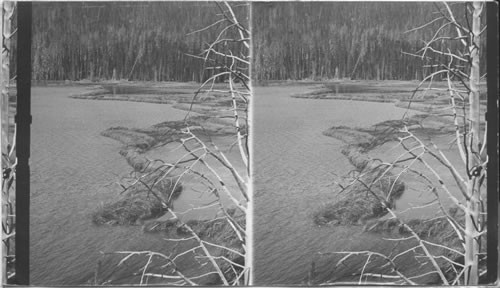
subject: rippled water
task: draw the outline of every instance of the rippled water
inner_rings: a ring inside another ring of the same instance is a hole
[[[139,227],[97,227],[91,223],[90,216],[101,203],[116,199],[120,189],[112,184],[130,171],[126,161],[118,154],[121,144],[111,139],[101,136],[100,132],[112,126],[145,127],[164,121],[183,119],[186,111],[175,110],[168,105],[118,101],[99,101],[72,99],[66,96],[83,88],[76,87],[35,87],[32,92],[32,111],[33,115],[31,169],[31,284],[36,285],[73,285],[86,283],[92,276],[101,251],[157,249],[168,249],[159,235],[144,234]],[[254,142],[254,285],[299,284],[305,282],[312,262],[316,263],[316,279],[331,279],[334,264],[331,257],[321,256],[317,252],[368,249],[383,250],[386,243],[368,233],[361,233],[360,227],[315,227],[311,215],[328,202],[335,201],[336,193],[333,181],[335,175],[341,175],[353,168],[340,151],[341,143],[336,139],[322,135],[323,131],[335,125],[359,126],[366,127],[381,121],[400,118],[405,111],[391,104],[335,100],[315,100],[291,98],[290,94],[310,89],[306,86],[283,87],[258,87],[254,89],[253,124]],[[343,279],[353,272],[348,268],[335,270],[337,279]],[[191,200],[184,197],[179,200],[181,208],[189,206]],[[154,151],[151,156],[162,151]]]
[[[116,101],[98,101],[71,99],[66,96],[84,89],[77,87],[34,87],[32,91],[32,111],[33,117],[31,155],[31,252],[31,285],[73,285],[86,283],[92,276],[101,251],[107,252],[132,249],[136,250],[165,248],[165,241],[155,235],[144,234],[139,227],[98,227],[92,224],[90,216],[101,203],[116,199],[120,190],[114,183],[131,170],[125,160],[117,153],[122,144],[100,135],[101,131],[113,126],[138,127],[146,127],[163,121],[183,119],[186,112],[174,109],[169,105]]]
[[[331,279],[334,264],[329,257],[319,257],[318,252],[367,249],[377,251],[384,248],[385,244],[367,233],[361,233],[360,227],[316,227],[312,220],[312,214],[325,204],[335,200],[335,187],[332,183],[335,175],[341,175],[353,168],[340,151],[341,143],[336,139],[322,135],[323,131],[335,125],[345,125],[353,127],[367,127],[384,120],[401,118],[405,110],[396,107],[392,104],[334,100],[315,100],[291,98],[290,95],[308,89],[304,86],[282,87],[258,87],[254,89],[254,200],[254,240],[255,270],[254,283],[258,285],[283,284],[299,284],[305,282],[313,260],[316,262],[316,279]],[[348,269],[341,269],[336,279],[342,279],[353,272]]]

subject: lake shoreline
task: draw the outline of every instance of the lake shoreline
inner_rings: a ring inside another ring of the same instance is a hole
[[[435,81],[432,88],[439,88],[445,91],[439,91],[433,90],[425,91],[429,85],[423,85],[419,88],[420,81],[406,81],[388,80],[384,81],[368,80],[366,81],[334,81],[317,83],[318,87],[305,93],[298,93],[290,96],[294,98],[333,100],[365,101],[370,102],[393,103],[398,107],[427,112],[445,107],[449,105],[449,93],[445,90],[449,87],[446,81]],[[487,103],[486,96],[486,82],[480,83],[481,89],[481,103],[484,107]]]
[[[123,88],[119,82],[117,86],[105,88],[101,85],[90,87],[84,92],[68,96],[74,99],[142,102],[156,104],[170,104],[172,108],[186,112],[185,120],[164,121],[145,128],[111,127],[101,132],[101,135],[121,143],[119,153],[136,174],[146,176],[152,179],[160,177],[162,169],[171,165],[161,160],[150,160],[148,155],[158,149],[164,148],[171,144],[180,145],[183,138],[187,138],[186,129],[203,141],[211,141],[218,138],[234,135],[235,131],[234,125],[231,120],[224,119],[228,114],[223,108],[231,103],[219,95],[194,98],[196,90],[193,86],[176,83],[172,85],[158,85],[146,91],[141,91],[131,94],[121,94],[109,89]],[[150,196],[146,187],[139,187],[133,186],[119,198],[105,203],[94,212],[92,221],[97,225],[120,226],[141,226],[144,233],[160,233],[174,237],[186,237],[190,235],[190,230],[185,228],[187,224],[204,241],[214,241],[220,245],[228,247],[240,253],[244,253],[242,244],[232,231],[232,227],[222,219],[211,219],[182,221],[171,215],[168,209],[174,209],[174,201],[192,184],[171,176],[166,178],[162,182],[167,182],[168,189],[161,189],[162,185],[156,185],[150,188],[157,191],[153,193],[155,197]],[[240,265],[244,265],[244,259],[233,253],[229,253],[224,249],[217,249],[211,252],[215,257],[224,257]],[[245,227],[245,216],[230,209],[229,211],[241,227]],[[222,284],[221,279],[212,275],[206,279],[205,285]],[[239,270],[238,266],[231,267],[227,266],[221,266],[228,274],[224,276],[229,279],[236,276],[230,273],[234,269]],[[135,83],[125,83],[127,87],[136,88]],[[168,207],[163,207],[166,202]],[[243,126],[242,131],[247,129]]]
[[[350,176],[342,183],[336,183],[341,187],[342,199],[327,204],[313,214],[314,223],[321,227],[334,227],[340,225],[362,225],[364,233],[376,233],[390,238],[407,237],[413,234],[405,227],[409,227],[422,239],[443,245],[459,251],[461,247],[461,243],[446,219],[438,218],[427,219],[429,215],[399,219],[389,217],[386,206],[397,213],[396,203],[418,176],[395,177],[392,172],[382,172],[387,168],[382,164],[388,154],[381,149],[397,146],[403,137],[407,136],[407,129],[427,145],[436,145],[442,147],[448,143],[441,138],[454,134],[455,127],[451,119],[440,116],[438,112],[449,105],[449,95],[435,92],[422,98],[412,99],[412,92],[389,92],[383,96],[381,92],[351,93],[335,93],[331,88],[317,87],[305,93],[291,95],[292,98],[322,100],[343,100],[394,103],[394,105],[417,113],[404,119],[385,121],[366,128],[343,126],[334,126],[324,131],[324,135],[341,141],[344,145],[341,149],[342,153],[354,167],[355,176]],[[461,210],[452,206],[444,208],[458,223],[464,223],[464,215]],[[449,262],[443,261],[438,264],[450,279],[456,276]],[[457,255],[442,249],[438,253],[459,263],[464,260]],[[382,174],[389,180],[369,189],[367,185]],[[440,279],[429,277],[428,284],[440,284]],[[459,161],[456,153],[448,156],[455,162]],[[486,108],[483,100],[482,109]]]
[[[440,116],[449,96],[444,94],[415,97],[408,110],[410,102],[402,88],[419,83],[403,82],[386,95],[393,96],[390,102],[378,100],[376,95],[384,91],[365,91],[358,97],[353,97],[357,92],[325,99],[315,96],[316,91],[336,93],[324,87],[329,83],[297,83],[285,82],[256,87],[260,98],[271,99],[262,102],[260,109],[278,116],[261,118],[272,120],[263,121],[260,127],[266,133],[274,133],[284,138],[283,142],[275,139],[267,144],[278,143],[294,152],[282,152],[278,149],[264,148],[260,161],[276,161],[285,165],[297,164],[298,169],[279,165],[281,173],[266,172],[281,180],[277,181],[262,174],[257,180],[265,184],[255,184],[262,196],[283,186],[283,201],[294,207],[293,212],[308,208],[307,212],[296,212],[307,217],[307,222],[290,212],[287,216],[300,225],[290,224],[285,230],[304,231],[314,236],[293,235],[315,248],[307,252],[291,252],[292,247],[299,250],[299,244],[292,243],[283,248],[274,245],[261,255],[272,254],[276,252],[302,262],[296,269],[282,269],[283,273],[277,276],[261,271],[269,283],[300,283],[301,279],[287,280],[286,275],[302,275],[306,282],[318,284],[328,281],[351,281],[353,270],[363,266],[363,258],[350,260],[349,268],[345,266],[332,271],[332,267],[341,257],[325,257],[321,260],[307,255],[326,251],[346,251],[367,250],[390,253],[394,243],[382,238],[404,238],[412,235],[398,221],[394,221],[378,202],[374,202],[371,196],[361,184],[353,187],[347,187],[355,176],[365,173],[362,179],[370,180],[381,172],[373,168],[382,161],[391,162],[405,151],[398,144],[399,138],[404,135],[400,130],[406,127],[427,145],[433,141],[459,169],[461,160],[452,155],[456,146],[450,145],[455,133],[453,121]],[[386,203],[423,239],[461,250],[461,245],[457,237],[449,237],[455,232],[442,218],[434,219],[437,206],[430,205],[427,209],[414,209],[413,206],[424,206],[434,196],[426,187],[407,174],[397,179],[394,191],[402,194]],[[285,210],[285,206],[277,204],[279,208],[271,206],[267,209],[269,216],[258,216],[256,222],[262,225],[270,221],[288,221],[285,217],[278,218],[276,210]],[[418,264],[409,259],[399,263],[404,274],[414,275],[419,273],[412,268]],[[459,221],[464,221],[463,214],[453,209],[445,198],[445,210]],[[294,173],[298,170],[308,171],[311,178],[296,176],[299,180],[289,179],[285,173]],[[430,284],[441,282],[435,273],[420,281]],[[260,259],[259,264],[281,270],[281,268]],[[265,125],[270,121],[280,123],[268,130]],[[324,192],[316,193],[329,188],[335,190],[326,197]],[[440,262],[441,267],[450,274],[449,265]],[[438,174],[449,174],[446,168],[438,168]],[[437,255],[448,255],[446,251],[432,250]],[[263,162],[262,168],[275,167],[269,162]],[[446,175],[443,181],[453,183],[453,178]],[[333,142],[321,140],[321,136],[328,136]],[[296,152],[294,146],[285,146],[288,142],[300,147]],[[344,242],[343,237],[353,237],[352,241]],[[281,237],[292,235],[282,230]],[[455,255],[450,255],[449,259],[461,260]],[[319,198],[318,203],[312,204],[314,196]],[[256,238],[264,241],[272,235]],[[315,263],[315,271],[306,268]],[[404,243],[408,249],[415,243]],[[426,272],[433,268],[427,266],[422,268]],[[307,141],[298,140],[297,136],[311,140]],[[415,169],[421,171],[422,167],[416,165]],[[372,105],[368,102],[385,102]],[[329,242],[327,245],[312,242]],[[308,95],[313,97],[296,97],[301,95]],[[450,189],[458,191],[452,184]],[[382,89],[383,82],[376,89]],[[309,147],[315,150],[301,150]],[[394,180],[395,175],[386,178]],[[305,224],[311,228],[302,229]],[[264,227],[260,233],[267,233]],[[331,102],[318,100],[337,100]],[[374,193],[384,192],[376,189]],[[295,199],[288,202],[287,197]]]

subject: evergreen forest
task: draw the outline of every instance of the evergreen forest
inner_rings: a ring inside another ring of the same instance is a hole
[[[33,80],[78,80],[87,79],[96,80],[119,79],[150,81],[200,81],[210,76],[216,70],[205,70],[203,60],[189,55],[200,55],[203,49],[215,40],[223,23],[218,24],[196,33],[192,33],[208,26],[221,19],[220,10],[215,2],[168,2],[34,2],[33,7],[32,67]],[[242,5],[233,5],[240,22],[248,25],[248,9]],[[234,51],[240,51],[236,46]]]
[[[435,68],[423,66],[432,63],[442,62],[447,58],[436,59],[429,53],[427,58],[423,59],[406,54],[415,53],[424,46],[423,40],[430,40],[439,27],[439,21],[413,32],[407,32],[440,16],[437,4],[429,2],[317,2],[300,2],[252,3],[253,62],[252,69],[253,78],[257,80],[286,80],[347,78],[352,79],[381,80],[406,80],[421,79],[432,72]],[[470,7],[463,3],[452,3],[457,20],[470,23],[471,19],[466,19],[463,12]],[[482,37],[481,60],[483,64],[486,57],[485,49],[486,37]],[[441,50],[450,42],[443,39],[434,49]],[[455,27],[449,26],[442,28],[448,30],[450,36],[456,36]],[[467,54],[466,48],[449,46],[452,51],[457,48]],[[485,72],[485,65],[480,65]]]
[[[207,68],[203,60],[191,55],[200,55],[217,36],[224,23],[209,26],[221,19],[220,10],[215,2],[168,2],[33,2],[32,72],[34,80],[99,80],[120,79],[150,81],[203,81],[219,70]],[[424,46],[424,40],[430,40],[439,27],[439,21],[413,32],[407,32],[440,16],[436,2],[308,2],[295,1],[291,2],[252,2],[252,79],[259,80],[343,79],[388,80],[408,80],[421,79],[433,72],[436,67],[424,67],[428,64],[447,61],[444,55],[440,58],[431,52],[424,59],[410,55]],[[232,6],[240,22],[244,25],[250,25],[248,6],[234,2]],[[451,3],[458,21],[469,24],[470,20],[464,17],[467,3]],[[481,54],[481,74],[486,71],[486,37],[482,37]],[[438,50],[448,47],[453,51],[460,42],[455,40],[452,45],[446,39],[434,48]],[[220,68],[226,64],[224,57],[220,57],[220,63],[211,63]],[[443,27],[453,36],[455,27]],[[235,41],[232,51],[241,51]],[[465,55],[469,53],[464,48],[458,47]],[[16,61],[14,47],[11,60]]]

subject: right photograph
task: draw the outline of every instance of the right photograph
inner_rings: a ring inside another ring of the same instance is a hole
[[[395,2],[253,2],[252,10],[253,147],[254,215],[253,221],[254,247],[254,285],[371,285],[474,285],[486,283],[487,191],[486,113],[487,109],[486,62],[486,4],[482,2],[441,3]]]

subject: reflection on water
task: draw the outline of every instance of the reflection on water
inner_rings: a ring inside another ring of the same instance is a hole
[[[335,125],[366,127],[385,120],[401,118],[405,110],[396,107],[392,104],[334,100],[315,100],[291,98],[291,94],[306,91],[307,87],[296,86],[294,87],[258,87],[254,89],[254,212],[254,263],[255,269],[254,284],[259,285],[282,284],[300,284],[307,280],[312,260],[316,262],[316,279],[326,278],[331,276],[335,264],[330,262],[331,258],[318,256],[318,252],[367,249],[380,250],[383,244],[368,233],[361,233],[360,227],[315,227],[311,217],[313,213],[328,202],[335,201],[336,190],[333,181],[335,175],[342,175],[353,168],[340,151],[341,143],[336,139],[322,135],[323,131]],[[352,271],[340,269],[339,278],[352,274]]]
[[[353,83],[327,83],[323,85],[337,95],[343,94],[360,93],[374,93],[381,92],[381,89],[372,83],[373,84],[365,83],[360,83],[357,82]],[[407,88],[406,89],[396,88],[397,89],[392,88],[390,91],[393,93],[404,92],[411,92],[411,89]]]
[[[136,86],[110,85],[102,85],[103,88],[107,90],[112,94],[114,95],[119,94],[163,94],[162,91],[152,88],[145,86]]]
[[[130,85],[108,84],[103,84],[102,87],[107,90],[111,94],[115,95],[124,94],[154,94],[158,95],[175,94],[193,94],[192,89],[188,89],[184,91],[177,89],[173,92],[167,90],[163,88],[155,87],[151,85]]]

